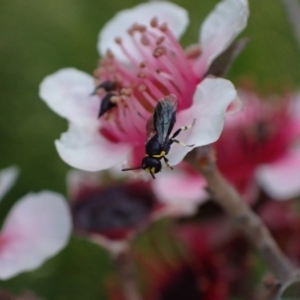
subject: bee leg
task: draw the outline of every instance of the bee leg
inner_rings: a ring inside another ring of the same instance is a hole
[[[174,141],[176,143],[182,145],[180,146],[193,147],[194,145],[195,144],[189,145],[185,144],[182,142],[173,138],[170,139],[172,144]]]
[[[168,163],[168,160],[164,155],[163,158],[167,167],[168,167],[172,170],[173,170],[173,166],[172,168]]]
[[[155,178],[154,173],[150,172],[151,175],[154,180]]]
[[[187,145],[175,139],[176,135],[177,137],[181,131],[190,129],[195,123],[196,119],[194,119],[193,123],[187,126],[184,126],[180,128],[176,131],[175,132],[170,139],[172,143],[175,142],[183,146],[186,146],[191,147],[195,145]]]

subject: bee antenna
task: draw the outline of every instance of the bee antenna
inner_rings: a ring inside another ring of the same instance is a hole
[[[144,169],[141,167],[136,167],[132,168],[125,168],[121,170],[123,171],[128,171],[133,170]]]

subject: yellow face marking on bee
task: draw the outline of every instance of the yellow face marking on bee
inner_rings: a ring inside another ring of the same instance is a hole
[[[155,174],[155,169],[153,166],[150,170],[150,168],[146,168],[145,171],[149,172],[147,173]]]

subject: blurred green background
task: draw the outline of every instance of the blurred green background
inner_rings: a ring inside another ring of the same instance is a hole
[[[61,68],[72,66],[90,73],[95,69],[98,58],[96,47],[97,36],[100,28],[118,11],[141,2],[134,0],[119,1],[99,0],[10,0],[0,2],[0,97],[1,101],[0,118],[0,169],[14,164],[20,166],[21,174],[16,185],[1,204],[0,215],[1,221],[15,201],[28,192],[44,189],[54,190],[66,194],[65,177],[68,167],[61,161],[56,152],[53,143],[67,127],[67,123],[48,109],[38,96],[39,83],[47,75]],[[279,0],[251,0],[250,7],[251,11],[248,28],[241,35],[251,37],[249,45],[236,61],[228,76],[237,86],[243,78],[251,79],[259,90],[266,92],[272,91],[279,92],[289,88],[297,89],[300,85],[300,52],[294,39],[287,18]],[[31,289],[42,298],[53,300],[105,299],[104,277],[112,268],[106,253],[90,243],[73,237],[67,248],[37,271],[24,274],[5,282],[0,282],[0,287],[6,288],[17,293]],[[191,23],[182,43],[186,46],[197,41],[199,26],[204,18],[218,1],[212,0],[183,0],[175,2],[189,10]]]

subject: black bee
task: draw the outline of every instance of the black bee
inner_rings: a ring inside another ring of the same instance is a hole
[[[130,168],[122,169],[124,171],[139,169],[143,169],[151,174],[152,178],[155,179],[154,174],[160,172],[162,168],[161,159],[163,159],[168,167],[172,169],[172,167],[168,164],[168,160],[166,156],[169,153],[171,146],[174,142],[184,146],[192,147],[194,145],[186,145],[174,138],[183,130],[186,130],[190,128],[194,125],[195,119],[192,124],[188,126],[184,126],[180,128],[170,137],[172,131],[176,121],[177,99],[173,94],[159,100],[154,110],[153,116],[149,120],[147,124],[147,128],[153,128],[149,135],[149,137],[145,145],[145,157],[143,158],[141,167]]]
[[[95,95],[99,89],[103,89],[106,93],[101,102],[100,108],[99,112],[98,117],[99,118],[105,113],[109,110],[116,106],[116,102],[115,104],[112,100],[112,97],[116,95],[115,92],[116,88],[117,90],[117,86],[116,82],[109,81],[105,81],[103,82],[95,88],[94,92],[90,95]]]

